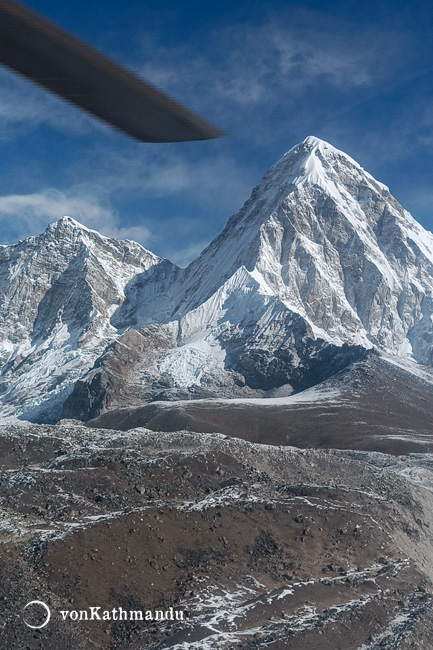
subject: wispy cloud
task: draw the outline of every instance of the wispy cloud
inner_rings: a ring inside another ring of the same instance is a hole
[[[6,242],[42,231],[48,222],[67,214],[104,234],[135,239],[184,266],[207,244],[230,214],[240,207],[269,165],[309,133],[320,136],[347,151],[380,179],[390,185],[404,183],[404,173],[394,182],[395,159],[404,160],[410,147],[417,145],[427,152],[433,142],[433,105],[416,106],[415,93],[397,87],[420,67],[409,64],[417,52],[410,32],[396,29],[390,20],[358,22],[340,17],[337,23],[331,11],[317,12],[279,6],[277,15],[270,2],[260,21],[253,15],[246,23],[209,25],[203,23],[195,33],[167,41],[158,30],[141,35],[141,50],[132,44],[124,58],[137,72],[228,131],[230,136],[219,141],[186,145],[138,145],[105,130],[97,122],[31,84],[5,71],[0,72],[0,138],[4,141],[21,135],[20,149],[7,142],[16,166],[16,171],[3,165],[3,189],[9,185],[22,193],[0,197],[0,235]],[[56,146],[56,138],[68,147],[64,157],[57,148],[54,157],[38,155],[36,137],[25,151],[25,135],[47,124],[54,131],[50,141]],[[57,186],[61,191],[47,190],[31,192],[45,186]],[[59,138],[58,132],[87,137]],[[411,80],[406,89],[418,87],[417,80]],[[395,99],[396,88],[401,96]]]
[[[210,242],[204,240],[202,241],[196,242],[184,248],[178,250],[172,249],[167,251],[166,256],[174,263],[183,268],[187,266],[191,262],[199,256],[199,255]]]
[[[93,154],[94,165],[91,174],[92,181],[103,187],[113,195],[120,191],[147,197],[189,197],[196,204],[204,202],[208,205],[217,202],[219,209],[227,209],[235,203],[240,203],[246,199],[255,179],[254,167],[250,168],[237,162],[234,157],[224,153],[205,156],[190,155],[180,152],[174,148],[144,149],[136,150],[126,146],[123,150],[114,150],[103,147],[96,149]],[[89,166],[89,160],[85,160],[84,165]]]
[[[395,74],[411,58],[409,37],[385,25],[359,25],[354,21],[341,20],[336,25],[329,13],[300,10],[292,7],[272,15],[272,8],[262,24],[245,23],[208,27],[200,32],[192,42],[189,38],[182,43],[170,47],[158,40],[153,32],[142,35],[140,52],[135,51],[130,59],[130,66],[147,79],[213,120],[235,136],[257,142],[280,139],[289,122],[302,125],[311,117],[329,119],[333,108],[331,98],[336,92],[342,100],[348,100],[350,91],[380,87],[391,73]],[[98,132],[106,127],[34,85],[4,70],[0,74],[0,139],[7,139],[46,124],[56,130],[79,135]],[[175,172],[171,185],[183,181]],[[159,185],[165,183],[163,173]]]
[[[90,197],[68,195],[56,190],[50,189],[42,192],[24,195],[18,195],[0,196],[0,232],[3,243],[13,243],[17,240],[42,232],[50,222],[57,220],[63,216],[68,215],[87,226],[98,231],[107,236],[111,236],[121,239],[132,239],[143,244],[149,239],[150,235],[149,229],[144,226],[126,227],[122,225],[118,214],[100,201],[98,196]]]
[[[253,172],[225,154],[192,159],[165,148],[156,150],[139,149],[125,143],[124,148],[116,150],[101,146],[93,150],[90,156],[73,165],[63,179],[62,190],[52,188],[30,193],[18,193],[0,196],[0,243],[13,243],[19,239],[42,232],[50,222],[69,215],[86,226],[107,235],[122,239],[132,239],[183,266],[189,263],[210,241],[218,232],[230,214],[247,199],[256,178]],[[133,200],[135,218],[131,218],[127,207]],[[87,182],[72,182],[85,177]],[[161,218],[160,201],[164,211]],[[189,218],[192,209],[195,218]],[[202,218],[196,218],[198,209]]]
[[[181,46],[171,49],[156,42],[152,34],[143,37],[143,58],[149,60],[137,68],[141,74],[155,83],[196,102],[197,105],[214,105],[214,112],[223,106],[231,110],[227,102],[243,107],[296,101],[312,84],[319,83],[345,91],[358,87],[367,87],[381,82],[389,70],[397,68],[402,60],[401,49],[407,39],[391,30],[381,30],[380,36],[374,28],[360,27],[353,23],[335,26],[328,17],[311,12],[301,18],[292,11],[290,15],[283,13],[261,25],[240,24],[218,28],[206,36],[206,44],[199,59],[195,47]]]

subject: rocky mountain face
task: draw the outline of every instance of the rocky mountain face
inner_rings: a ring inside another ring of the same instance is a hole
[[[106,238],[82,226],[69,217],[50,225],[42,235],[30,238],[16,245],[0,247],[0,358],[1,372],[0,387],[3,415],[17,414],[29,419],[35,418],[55,419],[59,411],[59,405],[71,390],[73,383],[87,371],[104,351],[108,342],[116,338],[117,330],[110,324],[110,318],[124,299],[124,288],[132,277],[166,261],[153,255],[134,242],[122,242]]]
[[[433,343],[433,239],[391,195],[388,189],[365,172],[353,159],[317,138],[308,137],[272,166],[241,210],[230,219],[225,229],[187,269],[180,269],[132,242],[118,242],[91,232],[67,217],[50,226],[42,236],[0,249],[1,325],[1,396],[4,414],[51,423],[60,417],[89,419],[115,407],[139,405],[151,400],[288,395],[315,385],[374,351],[431,366]]]

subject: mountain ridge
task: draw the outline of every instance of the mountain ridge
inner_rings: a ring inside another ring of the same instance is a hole
[[[45,421],[77,416],[85,420],[112,408],[159,399],[263,396],[283,386],[286,393],[302,390],[326,378],[326,372],[337,372],[373,350],[431,365],[433,345],[433,235],[424,230],[392,196],[386,186],[376,180],[351,157],[312,135],[291,149],[269,169],[242,208],[230,218],[225,228],[185,270],[131,242],[104,237],[66,216],[48,227],[44,234],[0,249],[0,288],[3,292],[0,352],[0,395],[6,415]]]

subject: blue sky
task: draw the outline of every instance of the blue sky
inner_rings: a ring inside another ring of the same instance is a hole
[[[107,235],[136,239],[149,249],[184,266],[222,229],[229,216],[239,208],[268,167],[307,135],[317,135],[348,153],[384,184],[425,227],[433,230],[433,2],[331,1],[205,2],[201,1],[91,0],[67,3],[56,0],[31,0],[28,5],[85,39],[227,131],[228,135],[218,141],[172,144],[140,144],[126,138],[11,73],[0,68],[0,241],[8,244],[45,229],[47,223],[67,214]]]

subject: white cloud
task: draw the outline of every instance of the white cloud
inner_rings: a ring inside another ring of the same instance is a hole
[[[321,100],[305,102],[310,88],[321,88],[327,97],[334,92],[346,93],[352,89],[380,87],[390,70],[395,72],[411,50],[404,36],[385,26],[367,27],[348,21],[335,24],[328,14],[291,8],[281,9],[274,16],[269,8],[268,19],[261,24],[238,24],[214,28],[209,26],[193,39],[172,47],[159,43],[153,33],[143,34],[141,53],[134,52],[129,63],[137,72],[235,135],[256,143],[281,139],[283,134],[275,129],[275,124],[286,125],[300,119],[300,113],[325,117]],[[62,132],[80,135],[92,132],[104,131],[107,127],[27,81],[4,70],[0,74],[0,139],[12,138],[44,124]],[[185,166],[176,169],[175,160],[170,160],[170,178],[164,173],[168,166],[165,162],[160,176],[152,173],[158,165],[151,166],[149,178],[156,181],[155,189],[171,192],[188,185]],[[300,139],[312,129],[300,132]]]
[[[0,197],[0,237],[9,232],[7,241],[43,231],[47,222],[69,214],[86,225],[110,236],[132,238],[146,245],[166,247],[161,253],[183,265],[195,256],[215,233],[215,228],[201,225],[187,232],[174,225],[174,235],[166,225],[175,216],[183,224],[189,216],[204,223],[209,214],[220,222],[240,207],[269,164],[309,133],[324,137],[350,153],[374,173],[378,158],[383,161],[404,153],[408,137],[401,137],[401,121],[394,128],[400,135],[391,148],[382,128],[367,130],[360,135],[358,118],[351,118],[356,104],[383,92],[384,82],[397,74],[403,58],[410,57],[411,47],[405,47],[404,35],[395,34],[386,24],[371,28],[353,23],[333,25],[330,19],[313,12],[300,13],[292,8],[259,24],[238,24],[214,29],[210,26],[181,46],[171,47],[158,43],[154,35],[144,35],[141,55],[134,54],[134,64],[137,71],[230,132],[230,136],[220,141],[187,145],[138,145],[122,139],[92,137],[91,143],[67,156],[61,170],[42,164],[41,178],[45,186],[52,183],[67,189],[62,192],[51,190]],[[105,128],[84,114],[29,83],[5,71],[0,73],[0,140],[47,124],[54,129],[79,135]],[[34,181],[26,186],[26,175],[20,167],[18,180],[9,172],[13,185],[29,191],[39,187]],[[136,225],[126,226],[113,206],[126,205],[130,219]],[[425,125],[424,143],[428,145],[432,130],[431,123]],[[38,161],[38,153],[31,149],[29,155]],[[263,151],[272,152],[272,158],[263,155]],[[38,170],[27,177],[38,178]],[[87,184],[75,185],[85,178]]]
[[[103,147],[93,150],[92,160],[87,159],[83,161],[81,176],[87,173],[93,184],[103,188],[112,196],[119,192],[137,195],[143,200],[143,206],[147,198],[172,198],[177,197],[189,200],[196,204],[202,203],[206,206],[216,205],[219,211],[224,210],[229,211],[235,206],[240,207],[249,194],[254,183],[259,180],[260,172],[254,172],[254,164],[249,168],[244,164],[237,163],[235,159],[227,154],[216,154],[212,156],[189,155],[178,151],[175,147],[165,146],[157,149],[145,147],[140,149],[126,145],[123,149],[114,150]],[[74,175],[77,176],[78,165],[74,165]]]
[[[199,256],[199,255],[210,242],[206,240],[196,242],[186,247],[179,250],[168,251],[166,255],[172,262],[183,268],[187,266],[191,262]]]
[[[133,239],[143,244],[150,238],[150,232],[146,226],[135,226],[131,227],[123,226],[116,212],[101,203],[98,196],[91,197],[67,195],[57,190],[50,189],[42,192],[23,195],[0,196],[0,232],[8,233],[8,243],[12,243],[11,238],[21,239],[42,232],[50,222],[57,220],[65,215],[69,215],[89,228],[94,229],[107,236],[111,236],[120,239]]]
[[[301,21],[292,10],[290,16],[281,11],[279,16],[259,25],[242,24],[219,28],[207,34],[206,45],[198,59],[195,47],[181,46],[172,49],[159,45],[151,34],[143,36],[143,57],[147,61],[136,68],[143,76],[201,108],[211,106],[215,116],[222,106],[231,110],[229,102],[241,107],[253,106],[296,101],[309,86],[320,83],[346,91],[351,88],[379,84],[390,69],[394,70],[402,59],[400,51],[405,37],[391,31],[381,30],[379,35],[371,28],[361,28],[353,23],[341,24],[337,27],[325,16],[310,11]]]
[[[192,159],[183,156],[173,148],[141,148],[125,143],[124,148],[115,150],[103,147],[93,149],[90,157],[73,164],[66,174],[68,188],[62,191],[51,189],[30,193],[20,193],[0,196],[0,243],[11,243],[42,232],[49,223],[67,215],[105,235],[123,239],[131,239],[183,266],[189,263],[209,242],[224,224],[229,215],[240,207],[248,197],[255,182],[259,180],[260,173],[255,174],[226,155]],[[191,210],[200,212],[201,218],[189,216]],[[77,184],[72,181],[86,177],[88,182]],[[131,200],[135,217],[131,219]],[[127,222],[122,218],[125,214],[130,215]],[[170,207],[163,207],[171,199]],[[120,208],[124,200],[127,206]]]

